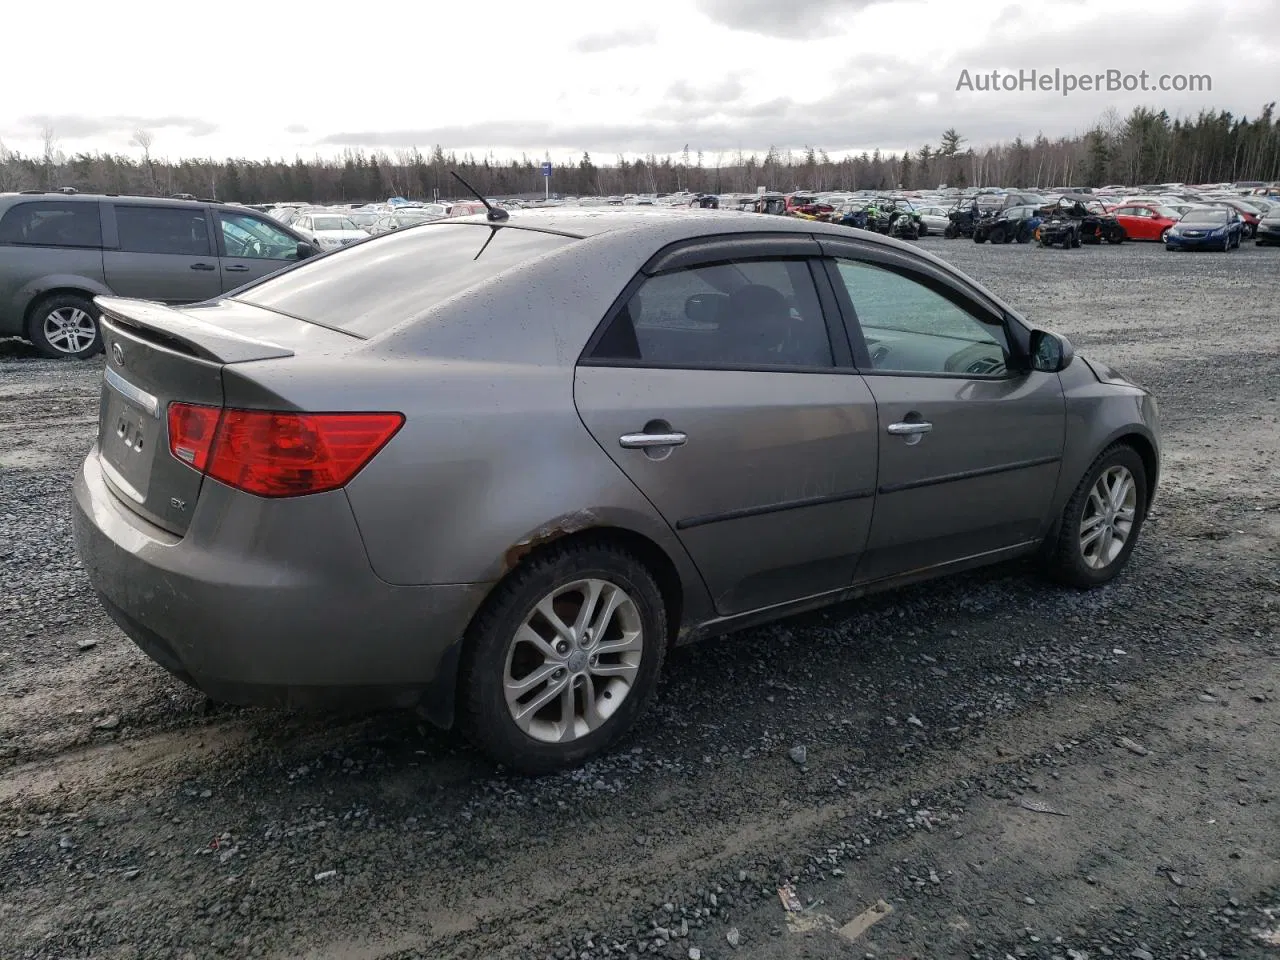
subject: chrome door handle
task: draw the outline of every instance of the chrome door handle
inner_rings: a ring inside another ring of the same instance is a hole
[[[912,422],[904,422],[894,423],[887,426],[887,431],[890,435],[899,436],[910,436],[926,434],[932,431],[933,426],[930,422],[917,421]]]
[[[642,433],[626,434],[619,437],[619,443],[623,448],[636,449],[677,446],[682,445],[687,441],[687,435],[682,432],[672,432],[668,433]]]

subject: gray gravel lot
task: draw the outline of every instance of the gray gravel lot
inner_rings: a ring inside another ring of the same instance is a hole
[[[1051,587],[1017,565],[917,587],[673,652],[653,710],[614,754],[572,773],[534,780],[506,777],[464,744],[405,713],[323,716],[214,707],[155,667],[99,612],[71,547],[67,484],[94,431],[101,364],[44,362],[15,340],[0,344],[0,959],[250,957],[379,960],[437,957],[826,957],[1125,958],[1280,957],[1280,307],[1280,251],[1250,247],[1228,254],[1167,254],[1157,244],[1049,250],[926,239],[920,245],[945,256],[1091,355],[1111,362],[1157,392],[1167,433],[1161,492],[1127,574],[1088,594]],[[776,890],[789,880],[806,910],[788,918]]]

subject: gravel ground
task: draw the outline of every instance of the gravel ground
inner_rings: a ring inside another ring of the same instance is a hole
[[[946,256],[1090,354],[1109,361],[1157,391],[1167,434],[1162,491],[1127,574],[1090,594],[1052,588],[1018,565],[920,586],[673,652],[653,710],[615,753],[576,772],[534,780],[505,777],[466,745],[405,713],[326,716],[212,707],[151,663],[98,610],[72,549],[67,484],[94,431],[101,364],[45,363],[16,341],[0,342],[0,923],[0,958],[248,958],[378,960],[447,957],[782,957],[1280,958],[1280,406],[1276,250],[1170,256],[1154,244],[1058,251],[925,239],[920,245]],[[803,910],[786,914],[777,889],[789,881]]]

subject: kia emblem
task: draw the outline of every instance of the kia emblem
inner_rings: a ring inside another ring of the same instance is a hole
[[[117,366],[122,366],[125,364],[124,352],[120,344],[117,342],[112,344],[112,357]]]

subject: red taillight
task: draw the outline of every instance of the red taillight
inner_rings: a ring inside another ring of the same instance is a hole
[[[391,438],[405,422],[402,413],[298,413],[226,409],[175,403],[169,409],[170,449],[174,456],[220,482],[263,497],[286,497],[323,492],[345,486]],[[206,428],[213,422],[216,426],[199,435],[210,437],[199,446],[196,424]]]
[[[178,403],[171,403],[168,409],[168,430],[169,448],[172,455],[202,473],[206,470],[209,452],[215,435],[221,408]]]

